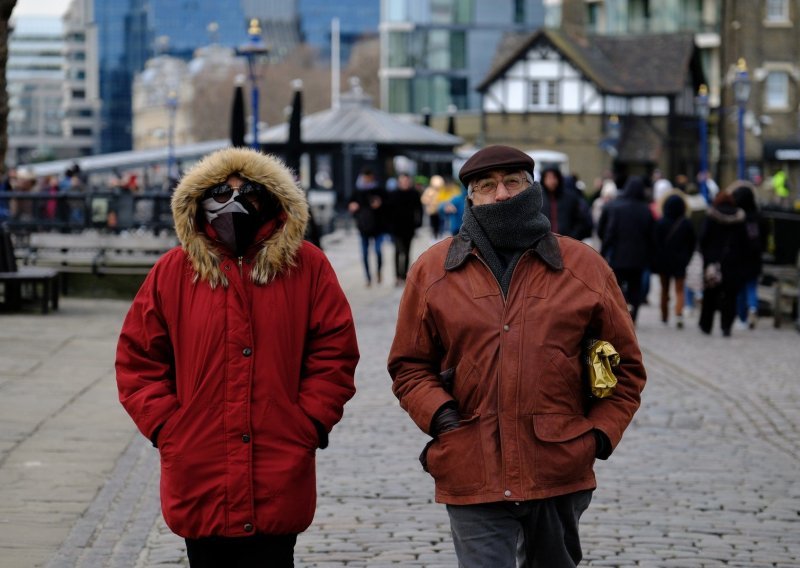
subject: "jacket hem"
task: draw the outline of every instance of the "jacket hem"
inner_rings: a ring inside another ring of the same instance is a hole
[[[468,505],[498,502],[518,502],[550,498],[586,490],[594,490],[597,486],[594,474],[577,482],[565,485],[560,485],[556,487],[544,487],[527,491],[523,493],[516,493],[511,497],[506,497],[502,491],[481,493],[472,495],[450,495],[436,490],[435,502],[448,505]]]

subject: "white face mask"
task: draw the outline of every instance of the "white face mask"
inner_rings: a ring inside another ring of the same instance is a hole
[[[201,204],[204,210],[207,221],[210,223],[220,215],[224,213],[236,213],[249,214],[249,211],[239,202],[235,200],[239,194],[237,190],[234,190],[229,200],[224,203],[220,203],[214,199],[209,197],[202,201]]]

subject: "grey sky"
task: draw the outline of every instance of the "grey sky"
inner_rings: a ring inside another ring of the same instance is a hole
[[[69,5],[70,0],[18,0],[11,16],[30,15],[53,15],[58,16],[63,14]]]

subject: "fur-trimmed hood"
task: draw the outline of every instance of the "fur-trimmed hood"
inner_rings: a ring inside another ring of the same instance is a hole
[[[250,149],[238,148],[227,148],[208,155],[184,175],[174,193],[171,202],[176,234],[195,271],[197,279],[208,282],[212,287],[227,286],[228,282],[221,268],[222,256],[209,237],[198,228],[198,214],[202,197],[208,188],[224,182],[231,174],[236,173],[245,178],[264,185],[279,201],[286,218],[271,236],[260,243],[260,248],[253,260],[252,279],[257,284],[267,284],[279,274],[294,265],[296,255],[303,241],[309,216],[307,200],[302,190],[297,186],[289,169],[277,158]]]

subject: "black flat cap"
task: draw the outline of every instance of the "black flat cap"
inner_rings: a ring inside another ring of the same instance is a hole
[[[470,157],[464,164],[459,173],[459,178],[466,187],[470,179],[493,170],[503,169],[512,170],[522,170],[533,174],[534,160],[527,154],[513,147],[501,145],[494,145],[483,148]]]

